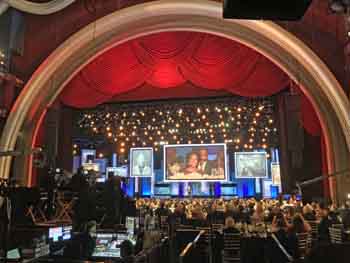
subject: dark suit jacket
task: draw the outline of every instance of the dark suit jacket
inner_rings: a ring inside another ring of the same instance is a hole
[[[207,160],[204,168],[204,174],[206,174],[211,175],[213,167],[214,169],[215,167],[215,163],[212,161]],[[201,168],[201,164],[199,161],[198,167],[199,169]],[[200,170],[199,170],[200,172],[202,171]]]

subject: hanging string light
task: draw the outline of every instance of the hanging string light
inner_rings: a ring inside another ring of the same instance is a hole
[[[266,148],[278,146],[278,137],[274,113],[275,109],[274,97],[264,98],[258,98],[228,97],[230,98],[209,99],[198,101],[189,100],[187,101],[136,103],[115,104],[103,105],[95,109],[81,111],[78,115],[76,125],[82,135],[99,138],[103,137],[107,142],[116,143],[120,153],[128,152],[130,147],[152,147],[156,148],[160,145],[168,144],[213,143],[227,143],[228,148],[236,151],[241,150],[268,149]]]

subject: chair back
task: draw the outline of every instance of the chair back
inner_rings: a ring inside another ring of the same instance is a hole
[[[224,227],[224,225],[222,224],[212,224],[212,230],[215,231],[221,231]]]
[[[298,244],[298,248],[302,258],[305,257],[310,250],[311,248],[312,238],[311,233],[297,233]]]
[[[341,229],[345,226],[343,224],[332,224],[333,229],[334,228],[339,228]]]
[[[310,225],[311,229],[312,242],[316,242],[318,239],[318,223],[320,222],[316,221],[308,221],[306,222]]]
[[[343,238],[342,234],[343,235],[342,231],[344,231],[340,228],[332,227],[329,228],[329,233],[331,241],[331,243],[336,244],[342,244],[343,242]]]
[[[241,241],[241,237],[240,234],[230,233],[224,233],[224,247],[222,255],[223,263],[240,262]]]

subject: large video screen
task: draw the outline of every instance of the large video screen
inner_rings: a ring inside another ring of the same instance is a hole
[[[133,177],[152,177],[153,173],[153,148],[131,148],[130,151],[130,165],[131,163],[130,176]]]
[[[236,152],[235,155],[235,174],[236,178],[267,178],[267,157],[266,152]]]
[[[181,181],[226,181],[227,176],[226,163],[226,144],[191,144],[187,145],[164,145],[164,181],[168,182]]]
[[[272,182],[275,186],[276,185],[280,186],[281,184],[280,168],[280,164],[278,163],[271,163],[271,172]]]

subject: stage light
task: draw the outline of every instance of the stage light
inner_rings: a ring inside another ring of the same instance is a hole
[[[103,153],[101,153],[97,156],[100,158],[103,158],[104,157]]]

